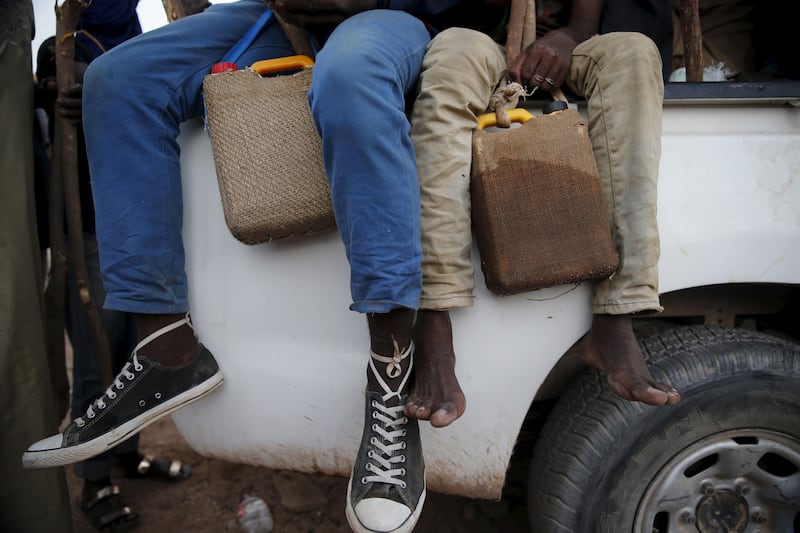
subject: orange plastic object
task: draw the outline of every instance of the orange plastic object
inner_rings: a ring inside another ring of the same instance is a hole
[[[303,68],[313,66],[314,62],[311,58],[305,55],[296,55],[292,56],[259,61],[251,65],[250,68],[256,71],[260,74],[265,74],[290,70],[294,70]]]
[[[520,108],[515,108],[508,111],[511,122],[516,122],[525,123],[534,116],[531,113],[524,109]],[[480,115],[477,117],[478,123],[477,129],[481,130],[488,127],[495,126],[497,122],[495,113],[486,113]]]

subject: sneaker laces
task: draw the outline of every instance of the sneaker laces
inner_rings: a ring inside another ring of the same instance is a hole
[[[404,405],[401,400],[397,406],[388,406],[384,403],[395,395],[399,400],[413,368],[413,341],[404,352],[400,353],[399,346],[395,340],[394,345],[394,355],[390,357],[381,356],[372,352],[369,364],[371,370],[384,392],[382,396],[383,403],[373,400],[371,404],[372,409],[372,418],[381,422],[372,424],[371,428],[374,434],[370,439],[371,448],[367,454],[369,460],[364,468],[373,475],[364,475],[361,480],[363,484],[374,482],[395,485],[405,488],[407,483],[397,477],[406,475],[406,469],[400,465],[405,464],[406,456],[397,452],[406,449],[406,442],[402,439],[407,435],[406,425],[409,419],[403,415]],[[387,376],[397,377],[400,371],[399,362],[410,356],[410,364],[407,372],[396,391],[392,391],[375,367],[374,360],[387,363]]]
[[[134,380],[135,374],[143,369],[143,365],[138,361],[138,351],[151,342],[162,335],[178,328],[186,324],[194,331],[188,311],[184,318],[161,328],[148,336],[136,345],[132,353],[131,361],[126,362],[121,370],[103,394],[97,399],[90,404],[84,416],[75,418],[75,422],[78,427],[84,427],[87,419],[93,419],[102,410],[107,406],[105,399],[114,400],[117,396],[118,392],[124,389],[125,383],[122,379],[123,377],[129,382]]]

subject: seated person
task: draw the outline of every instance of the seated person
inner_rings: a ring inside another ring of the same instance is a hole
[[[308,28],[321,44],[309,97],[313,117],[321,136],[325,167],[330,183],[335,214],[351,270],[352,310],[366,315],[369,337],[364,431],[347,491],[347,519],[355,531],[410,531],[420,514],[425,495],[424,464],[416,419],[403,415],[413,368],[412,328],[422,285],[418,178],[405,103],[414,93],[432,24],[444,29],[467,4],[460,2],[392,2],[392,9],[376,9],[377,3],[360,0],[334,1],[282,0],[272,5],[285,20]],[[83,119],[91,174],[106,308],[135,314],[138,345],[110,388],[63,432],[31,445],[22,460],[29,469],[83,461],[132,436],[145,425],[214,391],[224,379],[214,357],[200,342],[188,316],[190,307],[181,231],[182,201],[178,138],[182,122],[202,114],[202,79],[266,9],[262,0],[242,0],[213,7],[127,41],[92,62],[85,75]],[[241,65],[294,53],[280,25],[270,23],[238,60]],[[416,390],[436,413],[440,404],[452,404],[447,393],[423,397],[439,384],[426,385],[430,372],[416,376]],[[360,109],[364,127],[353,128],[348,109]],[[440,354],[432,353],[421,362],[427,365]]]
[[[578,346],[584,362],[605,373],[611,390],[622,398],[653,405],[674,404],[681,398],[673,387],[655,380],[648,369],[632,328],[632,316],[661,312],[658,289],[659,239],[656,216],[657,180],[660,154],[663,83],[659,52],[651,40],[638,33],[615,33],[596,35],[603,2],[596,0],[574,4],[571,13],[559,2],[539,2],[539,38],[518,56],[510,68],[511,78],[531,89],[535,87],[547,90],[564,85],[587,100],[590,137],[598,165],[611,228],[621,262],[615,275],[596,284],[593,293],[593,324]],[[437,35],[429,44],[420,78],[420,89],[412,114],[412,136],[416,147],[421,189],[424,281],[420,304],[424,324],[449,323],[448,310],[472,305],[475,278],[470,257],[471,240],[469,180],[471,165],[471,141],[477,114],[485,112],[495,87],[508,69],[502,48],[488,35],[462,28],[451,28]],[[444,329],[431,330],[424,353],[453,353],[452,339]],[[434,415],[426,399],[412,394],[405,413],[423,420]],[[442,387],[455,390],[456,384],[452,379]]]

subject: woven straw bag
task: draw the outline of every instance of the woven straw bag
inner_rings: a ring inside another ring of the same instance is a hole
[[[306,56],[291,57],[259,62],[244,70],[210,74],[205,77],[203,87],[209,132],[226,223],[235,238],[246,244],[254,244],[332,229],[335,225],[329,189],[322,159],[321,142],[311,116],[307,96],[312,76],[312,61]],[[263,77],[263,74],[300,68],[298,73]]]

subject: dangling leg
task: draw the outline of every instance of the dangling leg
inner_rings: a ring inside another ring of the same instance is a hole
[[[318,55],[309,99],[313,116],[321,136],[325,165],[331,188],[334,211],[351,269],[352,309],[367,315],[370,333],[370,355],[367,373],[366,408],[363,435],[348,486],[346,513],[349,524],[357,532],[408,533],[414,528],[425,500],[425,472],[417,421],[402,415],[414,359],[411,328],[421,286],[418,179],[404,101],[414,90],[429,35],[423,23],[409,14],[394,10],[370,10],[350,17],[336,28]],[[359,124],[353,124],[353,116],[359,116]]]
[[[450,28],[440,33],[429,43],[420,75],[419,90],[413,109],[411,135],[415,146],[420,186],[421,205],[423,286],[414,337],[415,342],[416,368],[406,409],[406,415],[422,420],[429,420],[434,427],[447,426],[462,415],[467,405],[455,373],[455,356],[449,310],[473,305],[474,274],[470,253],[472,241],[469,191],[472,153],[472,133],[477,124],[476,116],[486,109],[493,91],[505,69],[505,59],[500,47],[484,33],[461,28]]]
[[[653,405],[674,404],[681,398],[672,386],[656,382],[648,369],[632,328],[632,314],[661,311],[658,293],[658,273],[659,239],[656,216],[657,181],[660,152],[663,84],[659,54],[652,41],[637,33],[613,33],[593,37],[575,48],[568,80],[571,89],[587,97],[590,134],[607,205],[610,223],[620,257],[620,266],[614,276],[597,284],[593,296],[594,320],[590,331],[581,342],[583,358],[589,365],[605,373],[612,391],[624,398]]]

